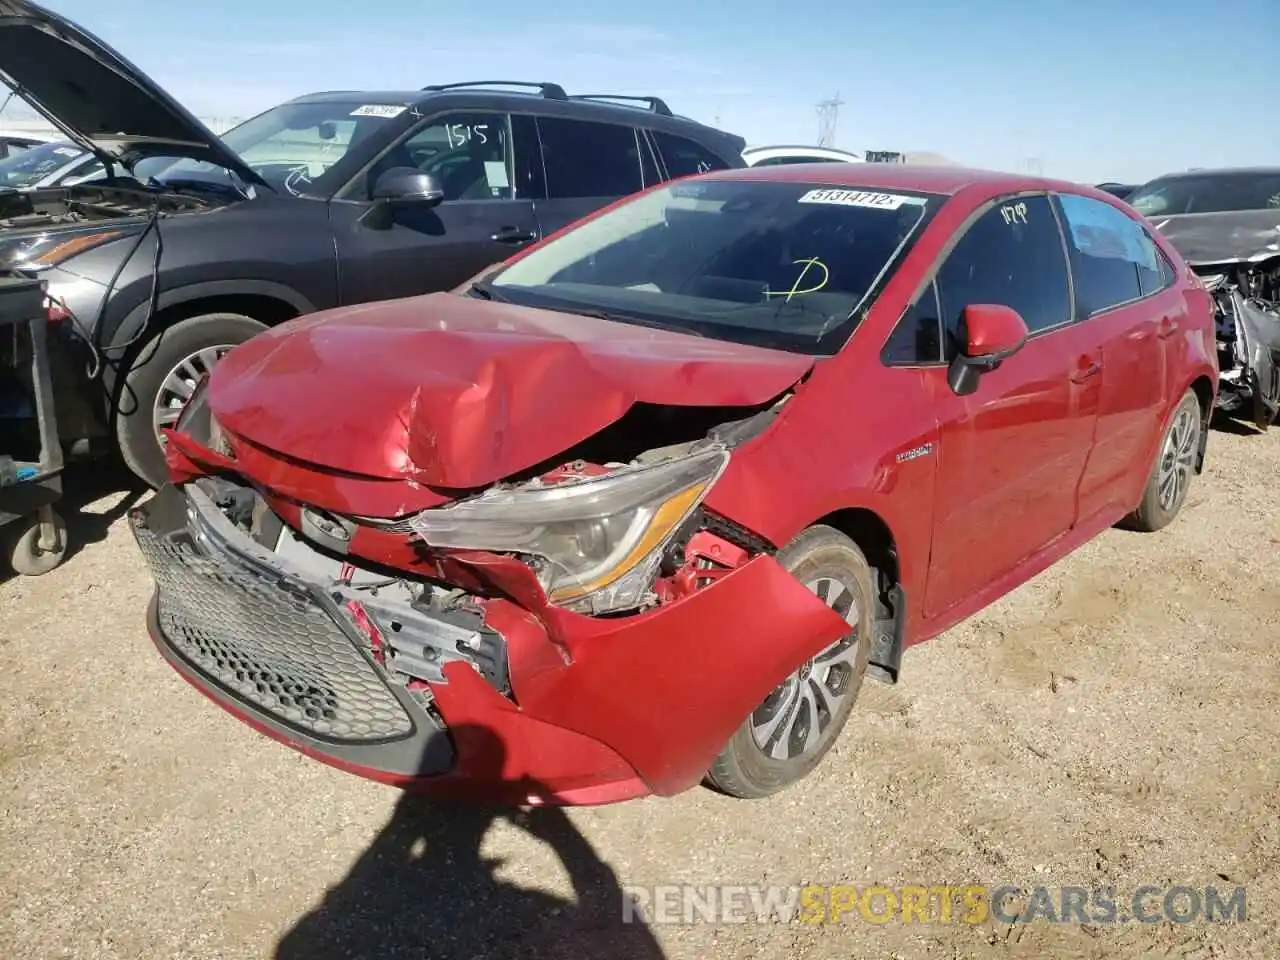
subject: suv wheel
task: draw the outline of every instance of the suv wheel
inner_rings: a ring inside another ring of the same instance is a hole
[[[860,690],[869,660],[875,598],[872,569],[855,543],[831,527],[817,526],[807,529],[778,554],[778,562],[850,623],[850,632],[789,675],[744,722],[715,761],[707,776],[708,785],[731,796],[747,799],[761,798],[777,792],[808,775],[834,744],[844,726]]]
[[[189,318],[162,331],[139,351],[125,379],[116,413],[116,432],[121,455],[130,469],[153,488],[161,487],[168,478],[159,428],[174,424],[198,381],[232,348],[267,329],[265,325],[247,316],[227,313],[216,313]]]

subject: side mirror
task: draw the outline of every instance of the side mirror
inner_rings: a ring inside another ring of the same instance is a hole
[[[371,198],[377,203],[399,207],[406,206],[434,207],[444,199],[444,191],[438,180],[432,175],[411,167],[394,167],[383,172],[375,182]]]
[[[394,212],[401,209],[414,208],[430,209],[438,205],[444,198],[443,188],[434,176],[412,167],[393,167],[383,172],[375,181],[372,191],[373,204],[358,221],[369,229],[382,230],[389,229],[394,223]]]
[[[981,376],[998,368],[1001,363],[1022,348],[1028,336],[1028,328],[1018,312],[1004,305],[992,304],[973,304],[964,308],[962,319],[967,338],[961,353],[952,362],[948,371],[948,382],[953,392],[962,397],[971,394],[977,389]]]

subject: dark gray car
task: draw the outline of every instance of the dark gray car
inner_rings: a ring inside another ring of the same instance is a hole
[[[219,137],[107,45],[63,18],[24,0],[0,0],[0,77],[73,140],[109,165],[105,178],[54,190],[0,193],[0,263],[13,270],[39,271],[47,282],[63,360],[58,395],[62,433],[87,450],[97,441],[117,447],[133,471],[155,486],[166,478],[159,428],[172,423],[199,378],[232,346],[283,320],[323,308],[450,289],[540,238],[618,198],[675,176],[742,165],[743,139],[675,115],[660,99],[569,95],[557,85],[486,82],[432,86],[413,91],[316,93],[271,108]]]
[[[1280,415],[1280,166],[1191,171],[1163,176],[1137,189],[1127,201],[1161,230],[1214,295],[1217,307],[1220,383],[1218,406],[1226,413],[1246,416],[1262,429],[1271,425]]]

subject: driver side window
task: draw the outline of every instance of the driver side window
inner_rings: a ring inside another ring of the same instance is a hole
[[[1046,195],[1014,197],[996,204],[969,227],[940,269],[936,277],[939,303],[942,312],[944,361],[951,361],[961,350],[967,339],[962,318],[965,307],[971,304],[996,304],[1010,307],[1020,314],[1032,336],[1072,322],[1072,296],[1063,240],[1055,213]]]
[[[375,163],[368,176],[368,187],[370,191],[379,176],[391,168],[408,167],[433,175],[443,188],[445,201],[473,200],[499,200],[512,198],[512,156],[507,115],[495,113],[466,112],[444,115],[415,130]]]

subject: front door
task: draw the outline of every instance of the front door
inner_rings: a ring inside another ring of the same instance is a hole
[[[943,318],[945,360],[949,361],[965,341],[961,312],[968,304],[1004,304],[1018,311],[1031,333],[1026,345],[997,369],[984,375],[975,394],[958,397],[947,385],[946,365],[930,370],[939,430],[939,462],[935,500],[935,530],[925,602],[925,616],[933,618],[974,595],[1070,530],[1077,517],[1077,491],[1092,441],[1099,391],[1097,347],[1083,327],[1075,323],[1065,247],[1056,215],[1046,195],[1023,195],[998,202],[971,225],[938,272],[936,285]]]
[[[516,162],[507,115],[469,111],[433,118],[413,130],[375,163],[360,186],[357,199],[332,201],[330,211],[339,263],[341,294],[344,304],[389,299],[451,289],[487,267],[510,256],[539,236],[533,201],[515,189]],[[445,199],[432,208],[412,207],[398,210],[389,224],[372,225],[361,220],[373,204],[368,199],[377,176],[394,167],[412,167],[435,175],[444,189]]]

